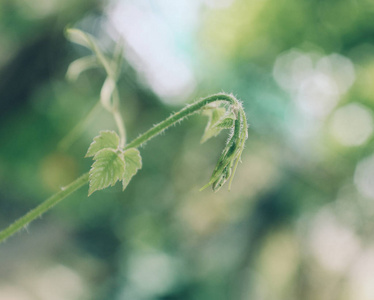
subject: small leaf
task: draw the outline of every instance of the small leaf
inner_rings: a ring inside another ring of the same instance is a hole
[[[208,183],[199,190],[201,191],[208,187],[208,186],[212,185],[213,191],[218,191],[221,187],[230,177],[232,173],[232,167],[236,157],[237,150],[236,143],[231,143],[229,142],[224,149],[219,159],[211,177]]]
[[[101,131],[99,135],[95,137],[93,141],[90,145],[86,155],[85,157],[89,157],[93,156],[99,151],[105,148],[109,148],[115,150],[119,147],[119,138],[117,134],[113,131]]]
[[[248,135],[247,132],[247,124],[244,112],[241,110],[238,114],[237,118],[234,122],[234,129],[230,138],[227,142],[225,147],[219,159],[211,177],[208,183],[199,190],[203,190],[211,184],[214,191],[218,191],[224,183],[230,179],[229,184],[229,191],[230,189],[232,180],[239,162],[242,153],[244,148],[245,141]]]
[[[216,107],[218,108],[210,109],[204,112],[204,114],[208,116],[208,122],[201,140],[201,143],[203,143],[212,137],[216,136],[220,133],[221,129],[219,128],[214,128],[214,126],[225,113],[226,111],[225,109],[221,107]]]
[[[113,186],[117,181],[122,179],[124,175],[125,171],[125,162],[122,156],[112,149],[108,148],[101,150],[95,154],[94,159],[95,161],[92,166],[89,173],[89,195],[98,190],[104,189],[110,185]]]
[[[212,187],[213,191],[218,191],[222,186],[230,177],[232,173],[232,163],[229,164],[231,165],[227,165],[224,169],[219,177],[212,183]]]
[[[126,188],[131,179],[137,172],[142,166],[142,162],[140,154],[138,150],[134,148],[130,148],[124,152],[125,170],[124,176],[122,180],[123,187],[123,191]]]
[[[234,127],[235,117],[233,114],[231,115],[226,115],[221,118],[214,126],[214,128],[225,129],[230,129]]]
[[[79,76],[81,73],[91,68],[98,67],[98,63],[96,57],[94,56],[85,56],[87,57],[80,58],[72,62],[69,66],[66,75],[67,79],[71,81],[75,81]]]

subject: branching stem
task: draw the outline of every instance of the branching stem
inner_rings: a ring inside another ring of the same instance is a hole
[[[228,94],[220,93],[202,99],[184,108],[153,127],[125,146],[124,149],[137,148],[141,146],[151,139],[159,134],[169,127],[180,121],[186,117],[196,113],[208,104],[217,101],[224,101],[238,109],[240,116],[244,121],[241,126],[247,126],[244,112],[239,101],[234,97]],[[89,173],[85,173],[74,181],[46,200],[35,208],[30,211],[25,215],[0,232],[0,243],[26,226],[32,221],[37,218],[50,209],[59,202],[89,182]],[[237,127],[233,133],[231,140],[238,138],[243,144],[246,137],[242,136],[235,136],[247,131],[240,131]],[[123,141],[125,137],[124,131],[120,133]],[[122,117],[118,120],[122,123]],[[120,125],[119,128],[124,127]]]

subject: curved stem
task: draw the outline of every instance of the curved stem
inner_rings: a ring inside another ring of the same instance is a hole
[[[220,93],[202,99],[192,104],[187,106],[178,112],[172,115],[135,139],[124,147],[124,149],[135,148],[139,147],[171,126],[188,116],[197,112],[208,104],[217,101],[225,101],[237,107],[241,107],[241,105],[237,99],[231,95]],[[62,200],[89,182],[89,173],[87,172],[68,185],[36,207],[2,231],[0,231],[0,243],[27,225],[32,221],[37,218]],[[236,126],[236,128],[232,135],[231,140],[235,139],[237,135],[240,135],[240,126]],[[243,116],[245,121],[243,126],[246,126],[245,113],[240,109],[239,115],[240,113],[242,118]],[[246,137],[239,137],[243,144]],[[121,137],[125,138],[125,131],[121,132]],[[117,123],[118,127],[122,128],[121,124]],[[120,118],[120,123],[122,122],[122,118]]]
[[[236,98],[230,95],[222,93],[220,93],[202,99],[192,104],[187,106],[178,112],[172,115],[163,121],[157,124],[153,127],[128,144],[126,145],[125,149],[136,148],[142,145],[154,137],[161,133],[166,129],[171,126],[180,121],[184,118],[193,114],[197,112],[206,105],[213,102],[218,101],[225,101],[231,104],[236,105],[241,105]]]
[[[66,197],[74,192],[84,185],[88,183],[89,178],[89,174],[85,172],[85,174],[78,178],[74,181],[68,185],[36,207],[30,211],[25,215],[0,232],[0,243],[27,225],[33,220],[39,217],[45,212],[51,208]]]

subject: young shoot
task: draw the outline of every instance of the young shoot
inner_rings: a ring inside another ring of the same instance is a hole
[[[65,187],[9,226],[0,233],[0,243],[20,230],[65,198],[83,186],[89,183],[88,196],[95,192],[116,184],[120,180],[124,191],[131,179],[142,167],[142,160],[138,148],[170,127],[178,123],[189,116],[200,112],[208,117],[208,122],[201,140],[203,142],[218,135],[223,129],[230,129],[229,137],[209,181],[201,190],[211,185],[214,192],[218,191],[229,179],[229,188],[241,157],[248,134],[248,128],[246,116],[241,103],[232,94],[218,93],[199,100],[185,107],[154,126],[129,143],[126,142],[126,137],[124,123],[119,112],[119,96],[117,84],[121,66],[121,51],[115,51],[114,55],[108,57],[100,48],[95,38],[77,29],[67,29],[67,35],[68,39],[90,49],[93,54],[72,62],[67,72],[67,76],[71,79],[76,79],[81,72],[93,67],[101,67],[105,70],[107,77],[101,89],[100,105],[111,113],[118,129],[118,134],[114,131],[102,131],[94,138],[87,151],[86,157],[92,157],[93,163],[90,170]],[[80,131],[73,129],[74,136],[69,135],[67,140],[72,141]]]

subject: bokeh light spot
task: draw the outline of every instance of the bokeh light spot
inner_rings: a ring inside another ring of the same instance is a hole
[[[338,54],[333,54],[323,57],[315,53],[304,53],[298,50],[293,49],[279,55],[275,62],[273,70],[273,76],[278,85],[288,92],[300,109],[305,115],[317,118],[326,117],[334,108],[338,103],[342,94],[346,93],[353,83],[355,79],[355,72],[352,62],[347,58]]]
[[[310,241],[311,250],[316,259],[319,261],[322,266],[329,270],[339,272],[343,271],[352,261],[360,248],[359,240],[351,228],[341,223],[329,209],[324,209],[316,216],[311,232]]]
[[[348,146],[358,146],[363,144],[369,139],[373,132],[373,119],[371,113],[363,106],[359,104],[353,103],[340,108],[334,113],[331,121],[330,130],[331,134],[343,145]]]
[[[359,162],[356,168],[354,176],[354,180],[356,187],[358,190],[362,195],[371,199],[374,199],[374,155],[371,156],[366,158],[365,158]]]

